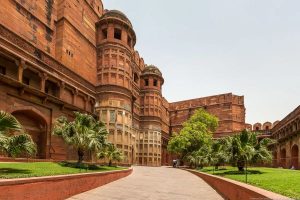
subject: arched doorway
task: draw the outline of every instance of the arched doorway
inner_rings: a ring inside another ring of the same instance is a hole
[[[42,159],[46,158],[47,135],[47,126],[46,122],[43,117],[42,117],[37,113],[32,110],[18,110],[13,112],[12,111],[12,115],[16,117],[17,119],[21,124],[26,132],[26,133],[30,134],[33,140],[36,144],[37,146],[37,151],[36,158]]]
[[[297,145],[294,145],[292,148],[292,165],[295,169],[299,169],[299,149]]]
[[[280,152],[280,167],[286,168],[286,149],[282,149]]]

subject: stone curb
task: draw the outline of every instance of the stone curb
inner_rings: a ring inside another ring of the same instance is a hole
[[[201,178],[206,182],[212,187],[226,199],[233,200],[257,200],[261,199],[266,200],[266,199],[279,200],[292,200],[291,198],[260,188],[247,184],[226,178],[221,177],[201,172],[195,170],[187,169],[182,169],[188,171]]]

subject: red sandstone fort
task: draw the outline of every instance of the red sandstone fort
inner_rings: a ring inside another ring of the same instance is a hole
[[[164,78],[158,67],[145,64],[143,59],[135,49],[136,40],[137,36],[129,19],[122,12],[115,10],[104,10],[101,0],[56,0],[34,1],[10,0],[1,2],[0,11],[0,109],[13,114],[22,124],[38,145],[38,154],[36,158],[62,160],[75,158],[76,154],[72,148],[64,144],[61,138],[51,135],[52,124],[56,118],[63,115],[72,119],[74,111],[90,113],[105,123],[109,132],[109,140],[115,144],[123,151],[126,157],[124,164],[134,164],[156,166],[168,164],[171,159],[165,148],[172,133],[179,131],[184,121],[188,119],[196,109],[202,108],[219,118],[219,127],[214,136],[219,137],[246,129],[244,97],[229,93],[172,103],[163,98],[162,89]],[[275,137],[281,137],[280,127],[276,126]],[[280,159],[278,152],[284,147],[277,148],[276,155]],[[285,147],[285,152],[290,152],[291,147]],[[295,123],[299,125],[299,118]]]

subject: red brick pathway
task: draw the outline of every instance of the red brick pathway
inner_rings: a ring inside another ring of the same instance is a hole
[[[188,172],[183,170],[164,167],[135,167],[132,175],[101,187],[95,189],[72,197],[71,200],[219,200],[223,199],[217,192],[201,179],[194,175]]]

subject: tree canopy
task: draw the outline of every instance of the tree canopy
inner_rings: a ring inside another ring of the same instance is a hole
[[[237,134],[217,139],[213,139],[212,136],[218,126],[218,119],[214,116],[202,109],[198,109],[183,125],[183,127],[179,133],[180,134],[174,133],[168,144],[168,151],[169,151],[178,155],[192,166],[197,167],[202,167],[205,165],[214,165],[217,169],[220,165],[228,163],[238,167],[239,170],[243,171],[246,164],[255,164],[261,162],[266,162],[270,161],[272,157],[271,153],[268,149],[268,147],[272,142],[272,140],[267,138],[262,139],[258,139],[256,133],[245,130]]]
[[[205,165],[213,165],[217,169],[219,165],[230,164],[237,167],[239,171],[243,171],[245,166],[249,164],[254,164],[268,162],[272,159],[272,155],[268,147],[273,141],[270,138],[258,139],[256,133],[245,130],[240,133],[230,136],[213,140],[213,142],[203,146],[199,149],[190,153],[187,159],[191,166],[198,167],[202,167]]]
[[[210,114],[203,109],[200,109],[195,111],[195,112],[183,125],[183,127],[179,133],[180,134],[174,133],[168,144],[168,150],[173,153],[179,154],[183,160],[184,159],[187,158],[190,153],[197,151],[204,146],[209,145],[212,141],[212,134],[216,129],[218,125],[218,119],[214,116]]]

